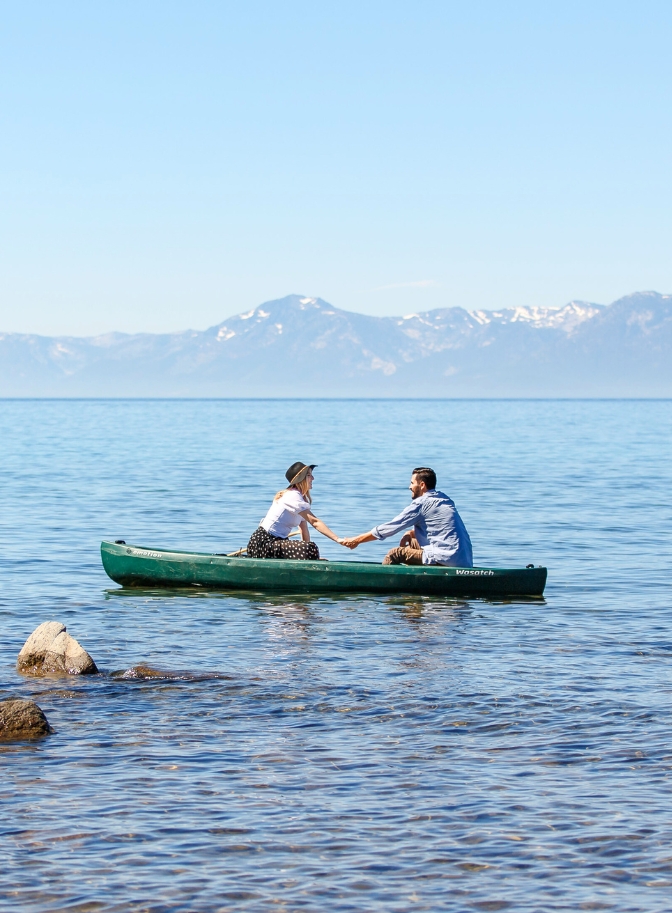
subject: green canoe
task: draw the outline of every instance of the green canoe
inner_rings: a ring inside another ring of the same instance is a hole
[[[101,545],[103,567],[111,579],[125,586],[155,586],[166,587],[201,586],[214,589],[253,590],[258,591],[279,590],[296,593],[331,592],[358,592],[473,597],[542,596],[547,578],[546,567],[530,567],[517,569],[485,568],[459,568],[436,566],[386,566],[370,562],[348,561],[311,561],[259,559],[175,550],[151,549],[118,542],[103,541]]]

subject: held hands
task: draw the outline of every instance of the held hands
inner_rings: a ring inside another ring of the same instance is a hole
[[[337,539],[339,544],[352,550],[356,548],[360,543],[358,537],[345,537]]]

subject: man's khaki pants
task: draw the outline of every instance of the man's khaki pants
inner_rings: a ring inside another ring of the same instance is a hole
[[[422,565],[422,549],[413,537],[408,546],[399,546],[389,551],[383,560],[382,565],[396,565],[400,564],[415,565]]]

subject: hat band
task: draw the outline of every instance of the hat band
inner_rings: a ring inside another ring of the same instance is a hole
[[[303,473],[303,479],[307,474],[307,472],[311,470],[310,466],[304,466],[295,476],[290,482],[290,486],[302,481],[301,477]]]

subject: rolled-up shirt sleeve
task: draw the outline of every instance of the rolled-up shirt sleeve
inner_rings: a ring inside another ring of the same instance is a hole
[[[385,539],[411,526],[415,526],[417,520],[421,514],[421,505],[414,500],[399,515],[389,522],[378,525],[371,530],[371,535],[376,539],[380,540]]]

